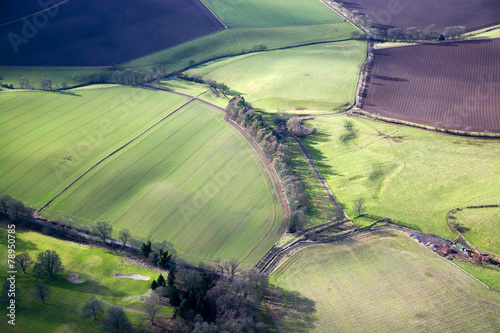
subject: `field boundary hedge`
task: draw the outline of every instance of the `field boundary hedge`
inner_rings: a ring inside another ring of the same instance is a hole
[[[375,115],[368,112],[357,109],[350,112],[353,115],[363,118],[368,118],[394,124],[407,126],[426,130],[460,136],[483,138],[500,139],[500,133],[473,132],[462,131],[430,126],[411,122],[402,120]]]
[[[89,168],[81,174],[46,203],[41,207],[35,211],[35,214],[38,214],[64,192],[75,183],[80,179],[105,160],[121,150],[133,142],[167,118],[176,112],[181,109],[195,99],[191,98],[186,102],[179,107],[169,113],[153,124],[151,125],[133,138],[121,146],[105,156],[95,163]]]

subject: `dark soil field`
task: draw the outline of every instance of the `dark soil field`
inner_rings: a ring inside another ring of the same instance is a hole
[[[49,6],[61,4],[45,12],[39,1],[28,0],[20,2],[1,1],[0,6],[0,65],[51,66],[105,66],[114,65],[140,57],[203,35],[225,28],[199,0],[120,0],[103,1],[97,0],[41,0]]]
[[[437,127],[457,130],[500,133],[500,39],[481,40],[427,44],[375,50],[373,67],[367,79],[367,85],[360,105],[362,109],[373,114]]]
[[[374,22],[376,27],[384,29],[395,28],[405,29],[409,27],[417,27],[423,31],[428,25],[435,24],[439,32],[449,26],[461,25],[466,27],[468,31],[476,30],[483,27],[500,24],[500,2],[496,0],[383,0],[350,0],[343,2],[345,8],[351,11],[357,10],[362,14],[370,16]]]

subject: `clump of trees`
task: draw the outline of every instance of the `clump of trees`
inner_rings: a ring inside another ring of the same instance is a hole
[[[24,217],[30,216],[32,214],[33,210],[22,202],[18,200],[13,199],[8,195],[0,195],[0,208],[3,214],[7,215],[13,220],[18,220]]]
[[[304,137],[315,134],[316,133],[316,129],[315,127],[311,128],[308,128],[302,124],[302,120],[298,117],[293,117],[288,120],[286,124],[287,130],[291,133],[298,137]]]
[[[230,93],[230,89],[226,84],[219,82],[219,83],[215,80],[210,79],[204,80],[200,74],[196,73],[191,76],[187,74],[181,73],[176,73],[175,75],[176,77],[187,81],[194,82],[202,84],[206,84],[210,86],[211,88],[217,92],[222,93],[226,98],[229,91]]]
[[[153,243],[149,240],[147,242],[143,242],[140,247],[140,250],[143,256],[149,259],[151,263],[161,268],[166,268],[171,260],[176,258],[177,253],[172,244],[165,241],[161,242]]]
[[[291,167],[291,163],[289,147],[285,144],[286,138],[281,136],[275,129],[265,124],[261,115],[254,110],[240,95],[232,99],[227,106],[226,111],[232,120],[246,130],[263,150],[275,169],[281,181],[290,209],[290,215],[286,217],[289,232],[296,232],[296,230],[302,228],[306,221],[305,214],[309,207],[309,201],[305,193],[304,186],[298,177],[294,176]]]

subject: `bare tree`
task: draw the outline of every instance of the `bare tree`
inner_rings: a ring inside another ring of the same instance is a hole
[[[431,24],[424,30],[424,34],[423,35],[424,39],[429,40],[435,40],[439,38],[439,33],[436,28],[436,26],[435,24]]]
[[[410,27],[406,29],[405,38],[409,41],[417,40],[421,38],[421,31],[419,30],[415,27]]]
[[[40,81],[40,87],[42,90],[51,91],[52,89],[52,80],[49,78],[41,78]]]
[[[46,286],[43,284],[39,282],[35,282],[35,287],[33,291],[33,297],[36,299],[40,299],[42,302],[42,304],[45,304],[45,301],[49,299],[51,294],[50,289]]]
[[[353,207],[354,211],[357,213],[357,217],[358,217],[364,214],[365,208],[364,203],[365,205],[365,202],[363,198],[356,198],[358,199],[354,200]]]
[[[150,325],[155,325],[155,321],[154,323],[155,318],[160,310],[161,310],[161,306],[157,304],[158,300],[154,297],[149,297],[146,301],[143,305],[143,306],[145,313],[144,317],[147,320],[152,324]]]
[[[20,218],[21,216],[25,216],[29,214],[30,213],[30,209],[24,205],[21,201],[17,200],[12,200],[8,203],[9,211],[13,218]]]
[[[126,246],[128,239],[130,239],[131,235],[129,230],[127,229],[122,229],[120,232],[120,234],[119,239],[123,242],[123,246]]]
[[[125,311],[121,308],[115,307],[111,307],[107,312],[105,316],[101,320],[101,327],[104,331],[115,332],[126,332],[130,330],[132,325],[126,315]]]
[[[33,271],[38,276],[45,276],[51,279],[55,278],[59,272],[63,271],[64,269],[63,265],[58,255],[55,251],[47,250],[38,254],[37,261],[34,266]]]
[[[343,219],[345,217],[343,209],[340,206],[336,205],[335,205],[333,210],[334,214],[334,216],[335,220],[339,221]]]
[[[19,88],[24,89],[28,87],[29,85],[29,80],[28,78],[23,76],[24,77],[20,77],[18,81],[19,83]]]
[[[92,226],[92,231],[105,243],[106,243],[106,239],[110,237],[113,229],[109,222],[98,222],[97,224]]]
[[[17,255],[15,259],[16,263],[17,266],[21,267],[22,271],[26,274],[26,269],[33,264],[33,260],[32,259],[28,253],[22,253],[18,255]]]
[[[93,320],[97,320],[97,317],[99,313],[104,313],[103,302],[94,296],[94,297],[88,300],[85,305],[83,311],[83,313],[85,317],[93,317]]]

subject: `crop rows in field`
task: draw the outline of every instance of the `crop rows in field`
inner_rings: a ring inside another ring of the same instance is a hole
[[[369,74],[367,86],[362,103],[362,109],[374,114],[447,129],[478,132],[500,132],[500,65],[498,61],[500,52],[500,39],[490,39],[399,47],[375,50],[373,68]]]
[[[203,0],[210,9],[229,27],[261,27],[294,25],[343,22],[342,18],[319,1],[315,0],[276,0],[272,1],[266,0]]]
[[[254,264],[276,240],[275,235],[280,225],[280,212],[276,212],[269,185],[258,162],[244,139],[238,137],[232,128],[222,120],[222,113],[198,102],[191,102],[138,140],[97,167],[83,179],[70,188],[50,205],[49,215],[53,216],[59,214],[74,218],[78,221],[111,221],[116,231],[127,227],[134,236],[160,241],[167,240],[191,261],[236,257],[242,261],[252,254],[246,265]]]
[[[40,207],[85,170],[102,157],[123,144],[169,112],[182,105],[188,99],[176,95],[126,87],[90,90],[74,90],[63,94],[46,92],[6,92],[0,94],[0,112],[3,122],[0,137],[0,192],[5,193],[34,207]]]
[[[495,25],[500,23],[500,6],[497,0],[422,0],[418,1],[410,0],[399,0],[395,1],[381,0],[350,0],[343,3],[346,9],[351,11],[358,10],[361,14],[368,15],[374,22],[374,26],[383,29],[396,28],[405,29],[409,27],[416,27],[423,31],[427,27],[432,24],[435,24],[438,31],[443,31],[445,27],[461,25],[466,27],[468,31],[477,30],[484,27]]]
[[[60,6],[48,12],[30,17],[28,16],[43,9],[38,5],[33,7],[33,3],[50,3],[50,1],[30,1],[30,6],[13,6],[1,11],[0,34],[5,37],[0,42],[1,56],[0,65],[31,66],[107,66],[114,65],[137,58],[209,33],[225,28],[199,0],[179,0],[157,1],[150,0],[138,2],[132,0],[118,1],[114,0],[108,1],[88,0],[86,1],[66,1]],[[16,42],[11,43],[8,37],[12,34],[19,36]],[[27,15],[28,19],[15,21]],[[25,28],[29,23],[34,28]],[[19,38],[24,38],[23,42],[19,42]]]
[[[285,332],[323,332],[327,331],[344,332],[455,332],[463,330],[473,332],[495,332],[500,324],[498,314],[500,299],[497,293],[485,289],[465,274],[401,233],[392,231],[360,235],[354,238],[335,245],[313,246],[301,250],[294,254],[270,275],[270,283],[286,290],[282,294],[278,293],[273,312],[278,330]]]

